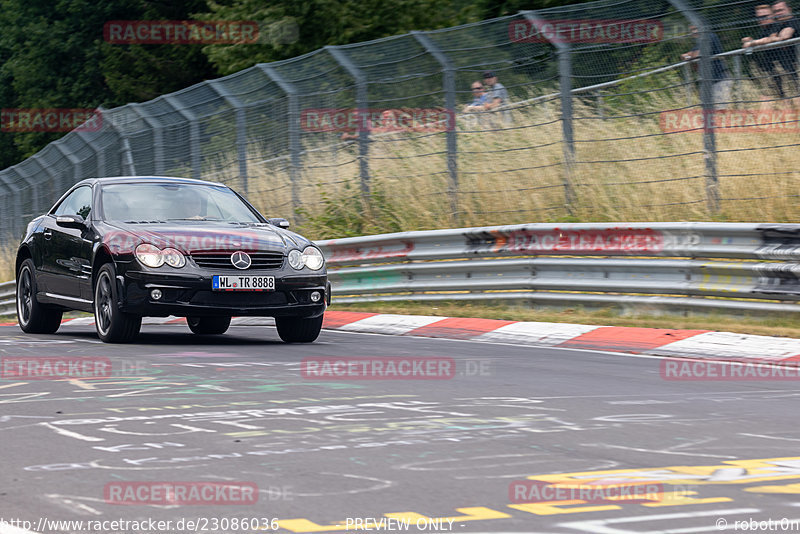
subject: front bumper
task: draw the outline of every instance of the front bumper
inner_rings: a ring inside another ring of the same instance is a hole
[[[329,286],[326,274],[316,275],[285,275],[280,272],[248,271],[247,275],[258,275],[275,276],[275,291],[212,291],[211,275],[184,275],[137,271],[129,271],[118,277],[120,308],[123,312],[144,316],[165,317],[171,315],[183,317],[192,316],[218,316],[222,315],[251,316],[292,317],[313,318],[324,314],[329,296]],[[314,290],[320,292],[322,297],[317,303],[311,301],[311,294]],[[155,301],[151,296],[152,289],[161,289],[162,297]]]

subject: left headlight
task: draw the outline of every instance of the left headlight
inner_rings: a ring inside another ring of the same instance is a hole
[[[320,250],[312,246],[308,246],[303,250],[302,255],[303,261],[306,266],[310,269],[315,271],[321,269],[324,264],[324,258]]]

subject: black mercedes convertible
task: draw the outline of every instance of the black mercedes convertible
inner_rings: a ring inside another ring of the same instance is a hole
[[[82,180],[65,193],[48,213],[31,220],[16,255],[16,295],[19,326],[25,333],[53,333],[58,329],[65,309],[94,312],[97,334],[103,342],[129,342],[138,335],[143,316],[186,316],[189,328],[198,335],[223,334],[229,327],[232,316],[274,316],[278,333],[285,342],[312,342],[318,337],[330,295],[324,256],[312,242],[289,230],[286,219],[266,218],[241,196],[225,185],[197,180],[161,177],[115,177]]]

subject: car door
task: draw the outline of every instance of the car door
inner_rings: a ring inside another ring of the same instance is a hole
[[[57,217],[64,215],[79,215],[85,219],[89,217],[92,204],[92,186],[81,186],[70,193],[43,221],[42,275],[45,281],[44,285],[51,296],[72,300],[81,300],[81,288],[87,284],[91,273],[90,255],[91,251],[91,244],[88,238],[90,231],[87,225],[81,228],[67,228],[57,224]]]

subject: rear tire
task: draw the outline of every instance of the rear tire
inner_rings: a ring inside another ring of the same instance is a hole
[[[187,317],[187,324],[192,332],[199,335],[220,335],[225,333],[229,328],[231,321],[231,317],[227,316],[221,317]]]
[[[318,338],[323,322],[323,315],[315,318],[277,317],[275,320],[278,334],[283,341],[287,343],[309,343],[314,341]]]
[[[36,334],[53,334],[59,329],[63,312],[59,309],[49,308],[39,303],[36,297],[37,289],[34,264],[31,259],[25,259],[21,265],[17,274],[16,293],[16,301],[18,322],[22,332]]]
[[[142,317],[122,312],[118,306],[118,297],[115,272],[113,264],[107,263],[102,266],[97,275],[94,290],[94,309],[96,329],[99,338],[106,343],[127,343],[136,338],[139,333],[141,326]]]

